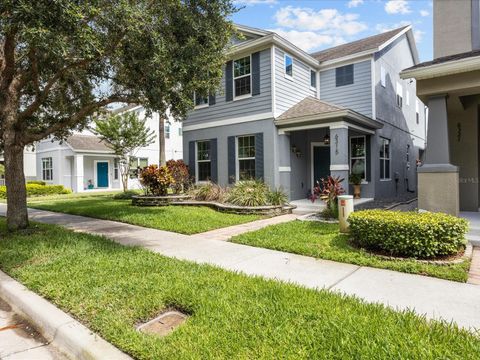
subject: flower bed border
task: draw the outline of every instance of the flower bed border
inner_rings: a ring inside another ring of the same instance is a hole
[[[132,205],[139,206],[163,206],[172,205],[195,206],[206,206],[221,212],[239,214],[250,214],[274,216],[293,213],[291,211],[297,207],[289,204],[284,205],[254,206],[255,207],[242,206],[206,201],[200,201],[192,200],[190,195],[168,195],[166,196],[132,196]]]

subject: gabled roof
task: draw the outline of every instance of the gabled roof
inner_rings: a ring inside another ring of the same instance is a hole
[[[279,116],[276,120],[284,120],[297,118],[312,115],[328,113],[337,111],[346,109],[345,108],[311,97],[307,97],[290,108]]]
[[[104,141],[100,140],[97,136],[91,135],[87,135],[76,134],[69,136],[66,140],[66,142],[74,151],[85,152],[83,151],[92,152],[113,153],[113,150],[109,147],[107,145]]]
[[[321,62],[332,60],[345,57],[370,50],[378,51],[384,44],[393,38],[394,38],[412,27],[410,25],[379,34],[362,39],[338,46],[313,53],[310,55],[312,56]]]

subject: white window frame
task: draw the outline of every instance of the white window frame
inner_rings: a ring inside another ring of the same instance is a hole
[[[171,125],[169,124],[165,124],[164,130],[165,139],[170,139],[171,133]]]
[[[235,148],[236,168],[236,181],[240,181],[240,177],[239,168],[240,160],[253,160],[255,161],[255,165],[256,167],[256,148],[255,150],[255,156],[251,157],[239,158],[239,144],[238,139],[240,138],[249,137],[253,137],[255,146],[256,147],[256,142],[255,135],[253,134],[249,134],[245,135],[241,135],[236,137],[235,140]],[[255,172],[255,176],[257,175]]]
[[[396,84],[396,103],[397,107],[402,108],[403,106],[403,86],[398,81]],[[400,97],[400,102],[399,100]]]
[[[149,158],[147,157],[143,157],[131,156],[129,159],[130,163],[131,162],[131,158],[134,158],[136,161],[136,166],[134,170],[138,169],[140,167],[140,163],[142,159],[146,160],[146,166],[149,166]],[[137,179],[139,178],[138,173],[136,177],[132,177],[131,175],[132,169],[132,168],[130,165],[130,171],[128,175],[129,177],[129,179]]]
[[[53,181],[53,158],[51,157],[44,157],[46,158],[42,158],[42,180],[50,182]],[[50,178],[48,178],[44,175],[46,175],[47,172],[50,176]],[[45,167],[47,161],[49,163],[49,167]]]
[[[193,98],[194,104],[194,109],[199,109],[204,108],[209,106],[209,100],[208,95],[205,99],[208,101],[206,103],[198,105],[196,105],[196,92],[194,92],[194,100]]]
[[[391,181],[391,148],[390,143],[391,145],[391,140],[386,138],[381,138],[382,143],[380,144],[381,148],[383,148],[383,152],[384,156],[383,157],[379,155],[380,161],[380,162],[384,161],[384,169],[386,169],[385,164],[388,159],[389,169],[389,176],[388,178],[384,177],[382,177],[381,170],[381,166],[379,169],[380,181]],[[385,141],[388,142],[389,148],[388,157],[385,157]]]
[[[363,159],[364,161],[364,170],[365,178],[362,178],[362,184],[367,184],[368,182],[366,181],[367,173],[367,149],[366,136],[364,135],[361,135],[357,136],[350,136],[349,141],[349,173],[352,174],[352,168],[353,168],[352,164],[352,160]],[[352,139],[356,139],[358,138],[363,138],[364,145],[365,149],[364,150],[364,156],[358,157],[352,157]]]
[[[293,80],[294,76],[294,57],[289,54],[285,53],[284,54],[284,74],[285,78],[290,79],[288,80]],[[291,75],[287,74],[287,67],[286,60],[287,62],[287,57],[291,59],[292,63],[292,73]]]
[[[386,73],[385,68],[386,67],[382,66],[380,68],[380,78],[381,86],[385,88],[386,86]]]
[[[120,175],[119,159],[115,158],[113,162],[113,180],[119,180],[120,176]]]
[[[233,60],[232,65],[232,84],[233,90],[232,88],[233,96],[233,101],[252,97],[252,85],[253,87],[252,78],[252,55],[250,54],[247,56],[242,56]],[[250,78],[250,92],[251,93],[238,96],[236,96],[235,91],[235,80],[245,77],[249,76]],[[250,70],[249,74],[243,75],[236,77],[235,76],[235,61],[241,60],[242,59],[247,57],[251,58],[250,59]]]
[[[195,180],[196,184],[208,183],[208,180],[204,180],[200,181],[198,177],[199,177],[199,169],[198,164],[199,162],[206,163],[206,162],[210,163],[210,171],[211,169],[211,146],[210,149],[210,159],[206,160],[198,160],[198,143],[203,142],[210,142],[210,146],[211,144],[211,140],[199,140],[195,141]]]
[[[313,90],[317,90],[318,79],[317,78],[317,73],[314,69],[310,68],[310,88]],[[315,75],[315,86],[313,86],[312,87],[311,82],[312,71]]]

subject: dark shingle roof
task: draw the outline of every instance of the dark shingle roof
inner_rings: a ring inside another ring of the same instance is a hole
[[[334,111],[345,110],[345,108],[332,104],[320,100],[312,97],[307,97],[296,104],[279,116],[276,120],[284,120],[325,113],[336,112]]]
[[[75,134],[67,138],[66,141],[75,151],[91,151],[108,152],[113,153],[113,151],[105,142],[101,140],[97,137],[93,135],[85,135]]]
[[[423,62],[412,67],[405,69],[404,71],[416,69],[434,65],[446,63],[464,59],[472,57],[480,56],[480,50],[475,50],[473,51],[451,55],[438,58],[431,61]]]
[[[405,26],[400,28],[369,37],[345,44],[324,50],[310,54],[310,55],[320,61],[326,61],[344,57],[360,52],[376,49],[387,41],[391,38],[403,31],[407,26]]]

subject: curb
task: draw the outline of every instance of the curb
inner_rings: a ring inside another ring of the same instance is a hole
[[[71,358],[84,360],[103,359],[127,360],[131,358],[90,330],[73,318],[40,296],[34,293],[2,271],[0,271],[0,297],[11,305],[14,311],[18,313],[30,321],[45,338],[54,346]]]

